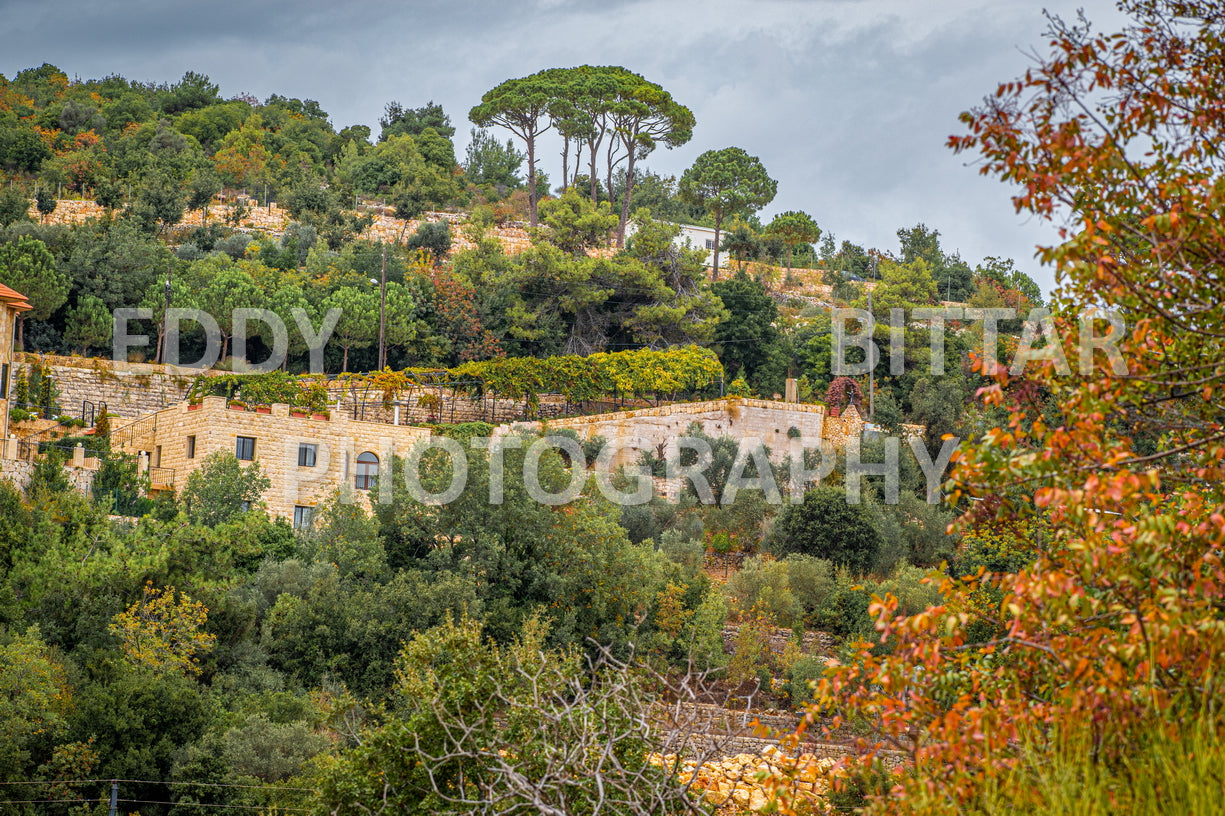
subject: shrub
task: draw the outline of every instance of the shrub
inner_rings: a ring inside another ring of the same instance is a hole
[[[705,559],[705,550],[702,542],[688,536],[679,530],[666,530],[658,538],[657,549],[667,558],[680,566],[690,575],[695,575],[700,571]]]
[[[801,505],[788,505],[776,527],[775,547],[782,553],[797,553],[825,559],[859,574],[865,572],[875,564],[882,542],[863,505],[849,505],[842,491],[829,487],[821,487],[807,492]]]
[[[801,608],[790,587],[787,562],[764,559],[758,555],[745,560],[739,571],[728,579],[726,588],[734,609],[744,618],[754,614],[764,617],[777,626],[790,627],[800,620]]]
[[[786,690],[793,706],[797,706],[813,700],[813,691],[811,683],[823,676],[826,665],[826,659],[820,656],[812,655],[802,655],[789,669]]]

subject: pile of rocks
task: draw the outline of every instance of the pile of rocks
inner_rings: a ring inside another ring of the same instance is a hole
[[[829,784],[829,774],[836,760],[805,754],[795,757],[788,756],[774,746],[768,746],[759,754],[740,754],[702,763],[672,754],[651,754],[650,761],[660,767],[669,768],[679,767],[679,779],[724,815],[762,812],[770,805],[774,797],[786,798],[791,803],[805,800],[818,807]]]

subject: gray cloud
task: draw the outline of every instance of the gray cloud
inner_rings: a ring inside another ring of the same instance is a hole
[[[683,0],[532,0],[524,3],[357,0],[340,5],[313,0],[176,4],[147,0],[41,2],[13,0],[1,4],[6,25],[0,35],[0,71],[7,75],[48,61],[81,78],[117,73],[143,81],[173,82],[188,69],[209,74],[227,96],[246,91],[262,98],[271,93],[317,99],[339,127],[360,122],[375,126],[384,104],[392,98],[414,106],[432,99],[445,106],[458,130],[461,155],[468,128],[466,113],[483,92],[503,80],[547,67],[583,64],[622,64],[665,86],[695,113],[698,123],[692,143],[674,151],[659,151],[645,162],[654,170],[679,175],[703,150],[737,145],[760,157],[780,183],[778,197],[762,217],[787,209],[805,209],[841,239],[894,250],[896,229],[922,221],[941,232],[946,249],[958,249],[971,264],[990,254],[1012,256],[1048,289],[1053,278],[1032,261],[1034,243],[1054,240],[1053,229],[1014,216],[1007,187],[983,177],[944,146],[949,134],[960,131],[957,115],[1027,66],[1022,50],[1043,45],[1041,4],[1011,0]],[[1107,0],[1054,0],[1046,5],[1067,16],[1084,4],[1093,20],[1117,19]],[[545,170],[556,176],[559,162],[546,151]]]

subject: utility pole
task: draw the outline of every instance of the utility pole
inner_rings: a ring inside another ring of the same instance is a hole
[[[111,786],[109,805],[109,816],[117,816],[118,790],[118,781],[112,781]]]
[[[386,244],[383,242],[380,290],[380,307],[378,368],[381,372],[386,366],[385,325],[386,275],[386,263],[387,255]]]

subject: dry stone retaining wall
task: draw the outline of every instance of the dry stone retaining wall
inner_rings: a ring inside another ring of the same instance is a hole
[[[805,446],[814,447],[825,437],[825,406],[731,397],[717,400],[677,404],[589,416],[561,418],[547,423],[550,429],[572,428],[583,440],[602,435],[607,441],[619,440],[622,447],[612,461],[613,467],[635,463],[643,450],[669,452],[695,421],[708,436],[762,441],[771,451],[771,457],[777,462],[787,455],[794,434]],[[500,433],[512,433],[521,428],[539,432],[545,428],[540,422],[521,422],[501,427]]]
[[[165,366],[139,363],[119,363],[98,358],[90,359],[19,354],[13,362],[17,370],[27,372],[36,359],[49,368],[52,379],[60,395],[57,401],[64,413],[70,416],[80,417],[83,401],[92,402],[98,411],[104,402],[109,412],[125,419],[134,419],[184,401],[194,377],[169,371]]]

